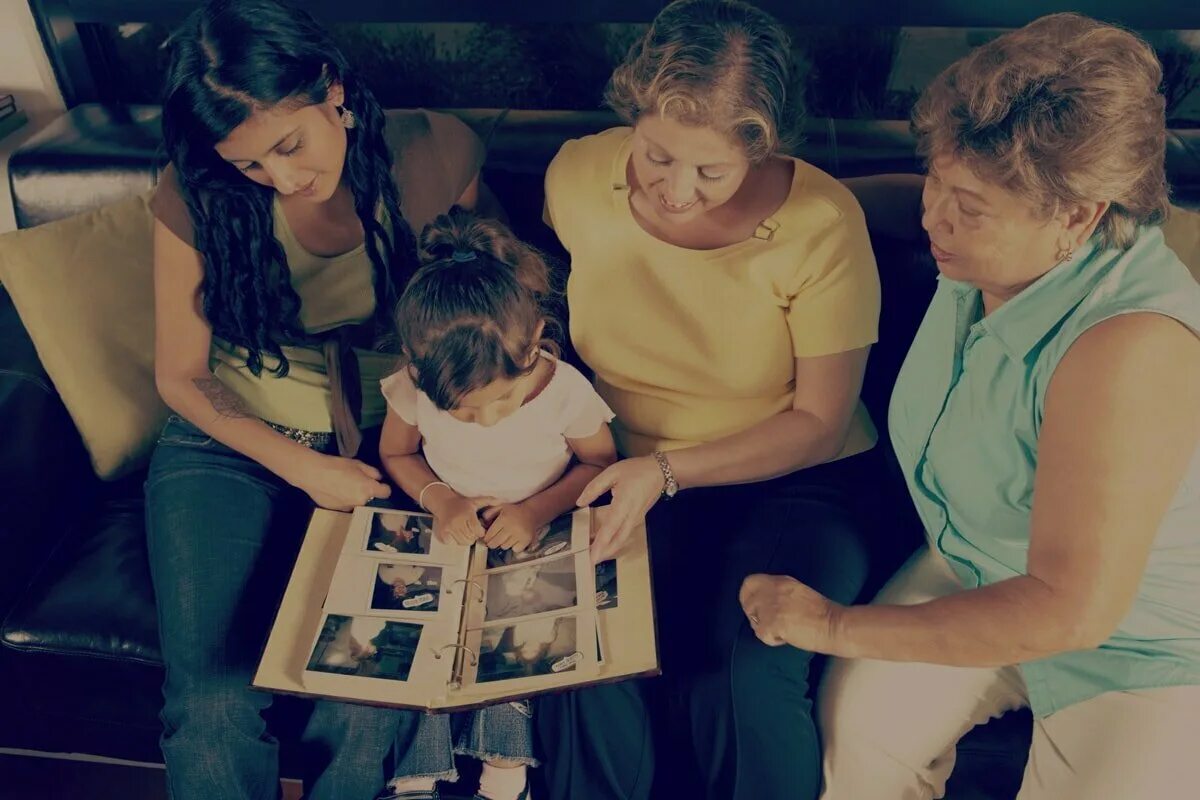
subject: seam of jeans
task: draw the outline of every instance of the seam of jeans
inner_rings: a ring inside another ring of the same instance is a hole
[[[168,661],[162,652],[161,637],[160,633],[160,655],[162,655],[163,679],[160,685],[160,702],[157,716],[160,724],[159,748],[163,750],[168,737],[168,722],[166,716],[166,686],[170,676],[170,669]],[[157,549],[157,545],[153,544],[155,537],[148,534],[152,527],[152,519],[153,509],[152,504],[147,502],[145,506],[145,517],[148,564],[152,565],[154,561],[153,552]],[[173,784],[173,778],[168,768],[165,777],[165,783],[169,800],[174,800],[178,795]],[[162,610],[159,603],[155,602],[155,611],[156,623],[160,632],[163,628],[162,619]],[[150,571],[152,590],[154,583],[154,571],[151,567]],[[144,485],[143,491],[144,495],[149,486],[148,480]]]
[[[209,466],[192,466],[167,470],[162,474],[152,476],[145,482],[144,489],[147,493],[167,480],[184,477],[193,477],[197,475],[216,476],[238,480],[259,487],[265,488],[273,493],[278,493],[282,487],[260,478],[233,470],[229,470],[217,465]],[[247,459],[251,463],[258,463]]]
[[[169,435],[164,433],[159,436],[156,444],[162,446],[173,446],[197,449],[205,449],[210,448],[215,444],[219,444],[211,435],[203,438],[199,437],[189,437],[184,435],[174,434]]]
[[[157,593],[155,589],[155,571],[152,566],[156,563],[155,554],[158,549],[155,536],[149,534],[154,529],[153,516],[153,504],[146,502],[145,507],[146,540],[149,571],[151,579],[151,585],[157,599]],[[165,692],[170,670],[164,653],[162,659],[164,671],[164,676],[161,687],[164,701],[164,707],[159,711],[165,710]],[[157,600],[154,604],[157,630],[161,632],[164,628],[162,616],[162,606]],[[149,487],[148,482],[144,489],[144,494]],[[162,650],[161,637],[160,632],[160,654]],[[165,732],[165,719],[163,719],[164,727]]]
[[[166,714],[166,690],[171,671],[168,659],[162,654],[163,677],[160,687],[160,700],[158,714],[160,725],[159,748],[164,752],[171,731]],[[165,768],[165,783],[169,800],[182,796],[176,787],[173,771]],[[153,552],[158,548],[154,543],[155,537],[147,535],[147,552],[149,564],[154,564]],[[147,532],[152,530],[153,505],[147,502],[145,506],[145,519]],[[160,632],[163,628],[161,604],[155,602],[156,623]],[[154,583],[154,569],[150,570],[152,588]],[[149,486],[149,480],[144,486],[144,495]],[[160,633],[160,654],[162,649]]]
[[[167,416],[160,430],[156,443],[196,447],[208,447],[215,443],[220,444],[216,439],[179,414],[172,413]],[[179,425],[185,429],[182,433],[168,435],[167,431],[174,425]]]

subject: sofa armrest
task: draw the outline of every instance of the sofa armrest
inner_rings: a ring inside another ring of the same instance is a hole
[[[160,110],[157,106],[113,106],[85,104],[71,109],[26,140],[10,157],[8,167],[10,185],[18,228],[27,228],[74,215],[150,189],[155,185],[165,154],[162,150],[159,120]]]
[[[91,506],[99,485],[76,428],[41,365],[9,295],[0,286],[0,617],[4,616],[59,540],[78,523],[82,510]]]

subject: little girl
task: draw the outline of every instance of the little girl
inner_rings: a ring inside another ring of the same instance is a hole
[[[617,458],[608,424],[614,415],[581,373],[556,357],[557,348],[543,337],[549,318],[543,303],[549,294],[549,271],[544,259],[495,221],[477,219],[456,207],[426,228],[421,237],[422,265],[399,301],[395,315],[402,350],[401,369],[381,383],[388,405],[379,451],[389,477],[433,516],[435,537],[467,546],[481,539],[489,547],[522,551],[533,544],[538,531],[571,509],[588,482]],[[455,779],[454,754],[465,755],[484,761],[478,798],[504,800],[528,798],[526,767],[534,765],[529,704],[504,703],[474,712],[423,717],[415,738],[398,756],[393,798],[436,798],[435,781]]]

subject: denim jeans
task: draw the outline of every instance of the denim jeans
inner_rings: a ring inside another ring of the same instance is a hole
[[[397,737],[395,779],[423,777],[454,782],[458,777],[454,762],[454,755],[464,755],[483,762],[498,760],[529,766],[538,766],[533,754],[531,717],[532,711],[528,700],[510,703],[502,703],[472,711],[443,714],[428,714],[423,716],[410,742]]]
[[[162,653],[165,664],[162,748],[172,800],[275,800],[279,794],[278,746],[260,713],[272,702],[270,694],[249,688],[265,638],[313,507],[307,496],[255,462],[227,448],[182,419],[172,418],[165,427],[153,456],[145,489],[149,558],[157,604]],[[411,736],[419,714],[320,700],[302,736],[307,797],[314,800],[371,800],[385,783],[384,764],[397,737]]]

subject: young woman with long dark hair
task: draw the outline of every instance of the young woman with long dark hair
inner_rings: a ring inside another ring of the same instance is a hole
[[[386,116],[323,29],[306,14],[270,0],[213,0],[192,14],[173,38],[163,109],[163,133],[170,162],[155,196],[156,378],[161,395],[175,413],[161,435],[146,484],[149,549],[166,668],[163,749],[173,799],[276,798],[278,791],[277,745],[261,716],[270,696],[248,688],[266,630],[312,505],[344,510],[390,493],[367,447],[386,410],[378,382],[395,360],[381,349],[396,301],[417,264],[414,231],[456,203],[469,208],[491,197],[477,177],[484,150],[478,138],[454,117],[419,111]],[[384,785],[383,760],[416,719],[394,711],[320,701],[305,732],[308,798],[369,799]]]

